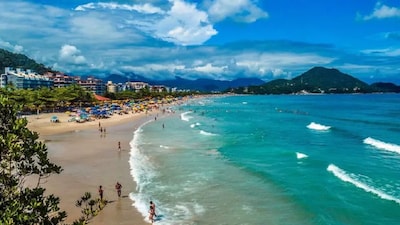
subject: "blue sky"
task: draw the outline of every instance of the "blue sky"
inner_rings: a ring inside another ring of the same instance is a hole
[[[72,0],[0,0],[0,48],[26,55],[40,63],[71,75],[90,75],[103,76],[111,73],[120,74],[132,72],[151,78],[160,79],[168,79],[179,76],[189,79],[206,78],[229,80],[241,77],[256,77],[267,81],[279,78],[293,78],[315,66],[321,66],[338,69],[369,83],[377,81],[386,81],[400,84],[400,0],[326,0],[322,1],[308,0],[117,0],[110,1]]]

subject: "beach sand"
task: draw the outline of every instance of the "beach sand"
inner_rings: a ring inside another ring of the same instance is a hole
[[[160,112],[132,114],[114,115],[111,118],[82,123],[68,122],[69,116],[64,113],[33,115],[28,117],[28,128],[39,133],[40,140],[44,141],[48,149],[50,160],[63,168],[63,173],[51,175],[43,185],[46,189],[46,194],[53,194],[60,197],[60,209],[66,211],[68,216],[65,222],[70,223],[81,216],[80,208],[75,206],[75,202],[86,192],[91,192],[92,196],[98,198],[98,186],[103,185],[104,193],[104,198],[110,202],[99,214],[91,220],[90,224],[98,225],[127,224],[143,225],[148,224],[142,215],[132,206],[133,202],[129,197],[129,193],[135,192],[136,186],[130,174],[129,158],[131,148],[129,144],[133,137],[133,132],[143,123],[153,119]],[[122,197],[118,198],[115,188],[116,181],[122,183]],[[54,115],[58,116],[60,123],[51,123],[50,118]],[[99,132],[99,121],[106,129],[106,133]],[[121,142],[121,151],[118,150],[118,142]]]

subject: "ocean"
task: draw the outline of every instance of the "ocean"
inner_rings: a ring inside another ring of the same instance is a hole
[[[149,201],[155,202],[157,216],[155,224],[178,225],[265,225],[400,225],[400,94],[364,94],[359,95],[295,95],[227,96],[193,99],[182,105],[176,107],[173,115],[155,120],[144,125],[134,132],[131,147],[130,165],[132,177],[137,184],[137,190],[132,190],[130,197],[134,202],[134,206],[147,218]]]

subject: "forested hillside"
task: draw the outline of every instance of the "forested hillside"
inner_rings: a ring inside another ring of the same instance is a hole
[[[21,68],[27,70],[25,69],[30,69],[40,74],[43,74],[48,71],[51,71],[51,69],[42,64],[39,64],[35,61],[22,54],[19,54],[13,53],[3,49],[0,49],[0,72],[4,74],[4,67]]]

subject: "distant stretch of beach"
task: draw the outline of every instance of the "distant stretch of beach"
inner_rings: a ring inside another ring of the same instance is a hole
[[[129,158],[131,148],[129,144],[133,137],[133,132],[142,124],[159,116],[164,116],[163,112],[159,109],[147,113],[143,112],[138,113],[116,114],[106,119],[97,119],[83,123],[69,122],[70,116],[66,113],[50,113],[28,116],[28,128],[39,133],[40,140],[44,141],[48,149],[50,160],[63,168],[63,172],[49,177],[43,184],[48,194],[53,194],[60,197],[60,207],[67,212],[68,216],[66,222],[70,223],[81,216],[80,208],[75,206],[75,202],[86,192],[91,192],[92,196],[98,198],[98,187],[102,184],[104,191],[104,198],[111,202],[90,222],[95,225],[126,224],[143,225],[147,224],[143,217],[132,205],[132,201],[129,197],[129,193],[135,191],[136,186],[130,174]],[[119,199],[115,188],[116,181],[122,184],[122,195]],[[56,123],[49,122],[55,115],[60,122]],[[118,149],[118,142],[121,142],[121,150]]]

